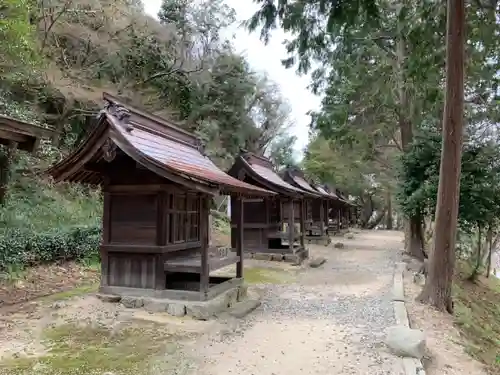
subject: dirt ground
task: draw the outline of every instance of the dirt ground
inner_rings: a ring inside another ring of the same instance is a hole
[[[439,312],[428,306],[416,302],[415,299],[421,291],[421,287],[413,282],[413,271],[407,270],[404,275],[405,293],[407,307],[411,326],[423,330],[426,334],[428,354],[423,362],[426,369],[427,375],[487,375],[483,365],[469,356],[462,345],[463,339],[454,324],[453,317],[447,314]]]
[[[394,323],[391,295],[393,265],[401,258],[402,235],[397,232],[372,231],[354,233],[354,239],[335,238],[333,243],[343,242],[343,249],[310,245],[311,257],[324,257],[328,261],[319,268],[297,267],[278,262],[245,261],[245,276],[251,290],[262,296],[262,306],[242,320],[223,315],[211,321],[197,321],[187,318],[175,318],[159,313],[151,313],[102,302],[93,295],[95,275],[86,282],[83,276],[73,289],[20,304],[0,307],[0,375],[102,375],[171,374],[196,375],[235,374],[284,375],[315,374],[404,375],[401,360],[389,353],[383,343],[385,329]],[[433,323],[422,327],[428,330],[431,357],[436,370],[429,374],[482,374],[468,364],[471,360],[453,341],[457,337],[445,335],[440,331],[442,322],[429,311],[419,311],[414,305],[412,315],[431,314]],[[439,336],[446,337],[445,343],[436,344]],[[424,319],[416,324],[428,324],[430,319]],[[444,353],[440,360],[435,353]]]

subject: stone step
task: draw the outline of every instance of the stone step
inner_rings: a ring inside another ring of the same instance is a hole
[[[243,301],[242,301],[235,304],[228,310],[228,314],[236,318],[242,318],[257,308],[261,305],[261,301],[257,299],[248,299]]]

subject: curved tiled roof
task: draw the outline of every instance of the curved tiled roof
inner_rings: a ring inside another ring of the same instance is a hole
[[[101,113],[96,127],[91,134],[73,154],[51,168],[49,172],[57,180],[64,180],[84,182],[101,182],[96,173],[82,171],[84,163],[98,156],[99,151],[102,147],[103,139],[108,138],[134,160],[153,172],[167,178],[162,172],[170,176],[174,175],[180,178],[176,182],[197,186],[202,190],[213,188],[229,192],[237,192],[260,195],[270,195],[274,193],[249,184],[232,177],[217,167],[202,151],[201,145],[195,136],[159,118],[126,105],[114,98],[105,94],[104,98],[110,103]]]

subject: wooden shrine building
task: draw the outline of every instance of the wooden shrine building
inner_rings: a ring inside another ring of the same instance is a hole
[[[330,218],[337,214],[337,220],[341,205],[338,198],[335,194],[331,194],[326,187],[320,184],[316,184],[311,181],[310,185],[323,196],[323,207],[324,211],[322,216],[323,220],[323,224],[326,229],[326,233],[328,237],[338,232],[339,228],[337,224],[339,221],[334,221]]]
[[[331,187],[325,185],[324,189],[333,197],[336,198],[334,206],[329,213],[329,219],[331,220],[331,224],[336,232],[342,231],[348,229],[349,225],[350,212],[352,205],[343,195],[341,191],[338,189]]]
[[[53,130],[45,128],[12,118],[4,115],[0,115],[0,144],[6,147],[6,151],[0,158],[0,204],[4,204],[9,168],[9,164],[13,154],[16,150],[20,150],[33,153],[37,150],[39,143],[42,138],[49,138],[54,134]]]
[[[305,234],[305,239],[307,242],[324,243],[326,246],[330,241],[327,230],[328,224],[328,211],[326,211],[328,202],[331,198],[328,193],[321,193],[308,183],[302,171],[297,168],[287,168],[283,174],[283,179],[291,185],[304,191],[305,220],[305,228],[301,229]]]
[[[106,104],[90,134],[74,152],[48,170],[55,180],[101,185],[104,193],[101,256],[101,279],[100,292],[112,295],[180,299],[185,300],[207,300],[241,283],[243,274],[242,238],[237,236],[235,240],[236,251],[225,255],[210,252],[208,247],[209,227],[209,203],[213,195],[221,193],[235,195],[235,206],[242,205],[242,196],[260,197],[274,194],[231,177],[213,164],[203,153],[203,148],[198,138],[163,119],[127,105],[112,96],[104,94]],[[210,276],[210,272],[231,264],[236,264],[236,278]],[[242,217],[235,215],[237,226],[241,229]]]
[[[299,221],[301,229],[305,227],[304,206],[303,202],[304,191],[293,186],[282,179],[274,170],[270,160],[246,151],[242,151],[228,173],[232,176],[247,183],[276,192],[277,196],[258,198],[244,199],[243,236],[244,251],[250,255],[265,254],[263,257],[270,260],[284,260],[298,263],[308,256],[308,252],[305,246],[305,235],[302,231],[298,231],[295,224]],[[236,219],[240,213],[239,208],[232,199],[231,216],[232,240],[233,245],[238,237],[236,225]]]

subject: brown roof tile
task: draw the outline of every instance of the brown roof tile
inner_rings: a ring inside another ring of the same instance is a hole
[[[99,126],[108,126],[110,130],[106,133],[120,148],[121,144],[134,155],[144,162],[144,167],[158,168],[163,169],[169,173],[202,185],[214,186],[222,191],[261,195],[270,195],[274,193],[239,180],[230,176],[221,170],[206,156],[201,152],[199,141],[191,134],[157,117],[123,104],[106,94],[105,99],[110,103],[102,112]],[[52,168],[49,172],[54,175],[62,175],[58,171],[72,170],[71,165],[76,163],[83,158],[86,153],[96,152],[88,139],[84,144],[65,160]],[[72,175],[65,178],[75,181],[81,180],[75,177],[80,171],[75,170]],[[91,176],[85,176],[85,181],[89,180]],[[94,131],[97,137],[101,132]]]

